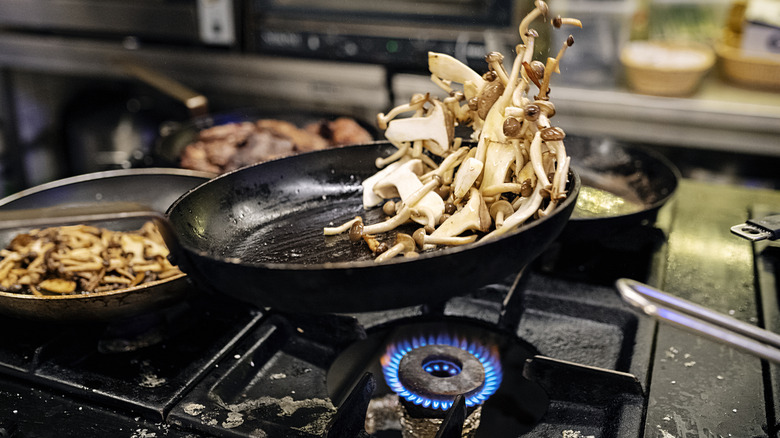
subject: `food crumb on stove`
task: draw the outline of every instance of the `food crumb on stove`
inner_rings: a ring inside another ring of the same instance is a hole
[[[715,377],[719,380],[723,380],[725,379],[724,376],[720,375],[718,375]]]
[[[733,409],[733,412],[736,413],[737,413],[737,409]]]
[[[287,377],[286,374],[282,373],[276,373],[269,376],[270,380],[276,380],[283,379]]]
[[[673,380],[669,383],[673,384],[676,384],[676,380]]]
[[[244,418],[242,414],[237,412],[229,412],[227,415],[227,419],[222,423],[222,427],[229,429],[234,428],[239,426],[244,423]]]
[[[684,362],[684,366],[689,368],[694,366],[697,363],[694,361]]]
[[[580,431],[568,430],[564,430],[562,436],[564,438],[595,438],[595,436],[591,435],[585,435]]]
[[[234,357],[234,359],[240,359],[241,357],[241,355],[237,354],[235,354]]]
[[[187,414],[193,416],[197,416],[201,414],[205,409],[205,406],[201,404],[195,403],[189,403],[184,406],[183,407],[183,411]]]

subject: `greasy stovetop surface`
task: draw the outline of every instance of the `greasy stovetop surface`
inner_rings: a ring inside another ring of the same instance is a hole
[[[777,370],[752,357],[660,323],[652,345],[653,330],[637,329],[626,339],[625,324],[591,310],[604,307],[621,308],[606,276],[572,294],[573,282],[594,263],[626,264],[624,273],[692,301],[752,323],[778,321],[757,304],[752,244],[730,234],[729,226],[743,222],[757,205],[780,205],[780,193],[698,183],[685,180],[672,203],[663,209],[657,225],[663,237],[659,242],[657,233],[630,236],[629,241],[660,245],[650,259],[631,264],[625,242],[612,242],[614,253],[604,261],[582,256],[588,248],[543,255],[538,264],[541,274],[532,276],[521,302],[524,309],[515,331],[532,344],[540,355],[636,376],[645,394],[638,399],[630,394],[622,415],[563,400],[551,406],[547,417],[529,436],[561,436],[566,430],[596,436],[642,436],[652,437],[723,436],[777,436],[776,412],[766,408],[778,386]],[[296,321],[297,328],[283,330],[262,312],[250,312],[244,307],[206,308],[207,319],[172,318],[173,333],[200,332],[203,342],[191,345],[174,337],[154,347],[118,355],[106,364],[97,360],[71,333],[99,341],[102,335],[77,328],[56,329],[2,320],[3,344],[10,346],[0,358],[5,365],[0,384],[0,435],[46,436],[57,423],[75,436],[98,435],[108,428],[123,436],[195,436],[238,433],[242,422],[246,428],[267,415],[293,426],[301,437],[325,429],[323,424],[295,425],[301,418],[284,416],[286,408],[327,420],[333,408],[327,404],[326,365],[344,345],[312,333],[304,321]],[[414,317],[419,309],[407,313],[359,316],[357,325],[332,325],[346,344],[359,338],[362,331],[398,317]],[[457,300],[440,311],[490,322],[497,322],[496,299],[483,300],[484,310],[476,313],[471,305]],[[540,373],[582,373],[561,363],[551,367],[543,360],[534,368]],[[606,428],[586,422],[600,416],[599,422],[630,422],[628,428]],[[135,400],[123,400],[103,394],[130,388]],[[319,404],[305,406],[295,401],[303,393],[313,393]],[[205,406],[216,395],[227,401],[218,409]],[[73,376],[68,367],[90,370],[86,376]],[[631,321],[627,307],[617,313],[623,321]],[[636,316],[642,327],[656,327],[649,320]],[[175,367],[161,359],[175,354]],[[562,271],[569,280],[547,276]],[[171,390],[168,381],[186,387]],[[223,346],[240,339],[230,350]],[[97,393],[102,405],[91,402]],[[258,397],[247,400],[242,391]],[[277,397],[263,397],[272,389]],[[9,343],[14,336],[22,342]]]
[[[646,420],[645,437],[728,436],[777,436],[777,415],[767,405],[768,400],[777,405],[777,393],[765,386],[765,363],[752,356],[660,323],[658,329]],[[674,204],[662,212],[658,224],[668,232],[667,248],[658,256],[656,272],[650,282],[661,289],[693,302],[753,324],[759,323],[761,316],[754,267],[753,243],[730,234],[730,227],[748,219],[756,205],[780,206],[780,193],[684,180],[676,194]],[[764,293],[777,294],[776,290]]]

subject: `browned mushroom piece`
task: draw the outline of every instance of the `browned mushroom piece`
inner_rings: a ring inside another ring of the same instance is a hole
[[[182,273],[167,260],[168,252],[158,231],[152,222],[144,223],[141,230],[121,232],[83,225],[56,227],[32,230],[16,236],[6,249],[0,250],[0,290],[38,295],[84,293],[125,288],[162,278],[168,278]]]

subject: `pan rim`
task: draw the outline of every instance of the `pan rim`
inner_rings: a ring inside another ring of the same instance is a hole
[[[33,194],[67,185],[95,180],[126,176],[147,175],[176,176],[190,176],[198,178],[203,178],[207,180],[213,179],[216,175],[208,172],[184,169],[155,167],[144,168],[116,169],[89,173],[68,177],[40,184],[20,191],[2,198],[0,198],[0,207],[7,205],[9,203]]]
[[[673,198],[677,192],[681,180],[683,179],[682,174],[675,164],[664,155],[648,147],[641,145],[633,145],[616,140],[614,140],[611,145],[630,152],[636,151],[647,156],[656,161],[666,170],[670,172],[673,178],[674,183],[670,188],[669,192],[652,203],[644,204],[641,210],[629,213],[615,215],[591,217],[575,217],[573,214],[569,221],[584,224],[599,221],[623,220],[635,217],[642,217],[651,211],[661,208]],[[572,162],[571,167],[577,169],[587,167]],[[613,140],[605,137],[604,141]]]
[[[412,258],[397,257],[378,264],[373,260],[366,260],[346,262],[332,262],[312,264],[274,263],[264,262],[260,263],[244,262],[239,258],[231,257],[221,257],[202,250],[197,249],[180,241],[178,243],[181,248],[202,258],[207,259],[223,264],[269,270],[309,272],[327,270],[358,270],[397,265],[422,260],[426,260],[469,251],[482,246],[490,244],[496,240],[502,240],[541,225],[555,216],[563,212],[577,200],[582,183],[577,171],[570,166],[567,198],[556,207],[552,214],[534,220],[514,230],[496,238],[486,239],[482,238],[473,243],[457,246],[451,246],[427,252],[420,253],[419,257]],[[170,205],[165,215],[170,220],[170,213],[189,196],[211,184],[218,184],[219,180],[246,169],[284,160],[289,160],[302,155],[327,153],[336,149],[348,148],[373,147],[391,145],[387,140],[378,140],[373,142],[340,146],[339,147],[282,157],[243,167],[220,175],[186,192]]]
[[[43,301],[84,300],[95,299],[139,291],[163,284],[170,283],[187,277],[187,273],[180,273],[164,279],[152,281],[128,288],[117,289],[98,292],[91,292],[61,295],[54,295],[40,296],[24,293],[20,293],[0,291],[0,297],[20,300]]]

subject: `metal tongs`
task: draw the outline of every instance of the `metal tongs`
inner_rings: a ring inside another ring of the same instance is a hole
[[[632,280],[623,278],[616,281],[616,286],[625,301],[641,310],[645,314],[697,334],[776,363],[780,363],[780,335],[740,321],[736,319],[673,296],[645,284]]]
[[[780,215],[773,215],[758,219],[748,219],[744,224],[735,225],[730,228],[732,233],[744,238],[752,241],[769,240],[775,240],[780,239]]]

